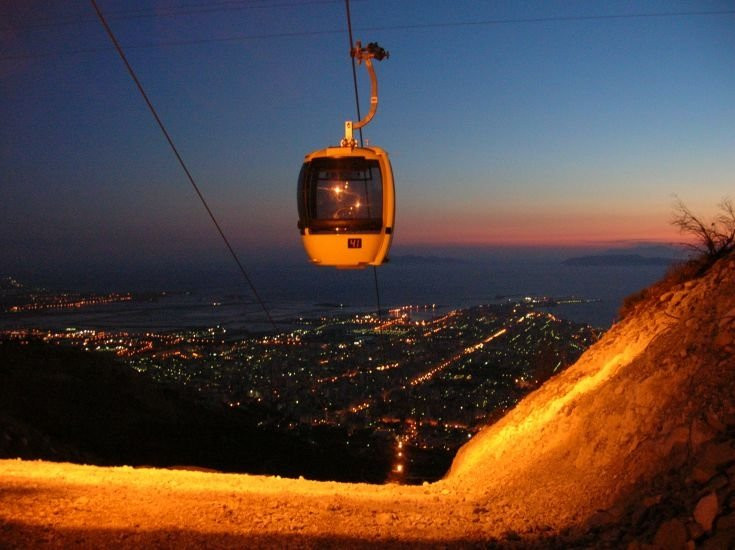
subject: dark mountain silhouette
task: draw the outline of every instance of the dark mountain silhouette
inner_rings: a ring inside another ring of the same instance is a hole
[[[649,257],[674,258],[683,259],[689,255],[690,251],[687,247],[681,244],[651,243],[642,243],[640,244],[634,244],[622,247],[606,249],[600,253],[604,255],[613,254],[638,254],[642,256]]]
[[[205,402],[183,388],[158,385],[107,356],[35,343],[27,345],[5,341],[0,343],[0,457],[70,461],[103,465],[146,465],[162,467],[185,466],[220,470],[344,480],[382,482],[390,469],[387,445],[383,459],[380,450],[382,442],[368,435],[350,434],[335,428],[301,428],[299,432],[259,427],[259,423],[271,417],[269,409],[236,409]],[[356,451],[370,442],[369,457]]]
[[[406,254],[402,255],[390,256],[390,263],[413,264],[434,264],[466,264],[471,263],[470,260],[459,258],[445,256],[427,255]]]
[[[666,257],[649,257],[638,254],[604,254],[600,255],[595,255],[575,257],[566,259],[562,263],[566,265],[575,266],[642,266],[671,265],[677,262],[676,258]]]

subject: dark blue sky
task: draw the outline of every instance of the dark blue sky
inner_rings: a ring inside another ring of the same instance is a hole
[[[576,2],[493,2],[478,0],[352,0],[355,39],[378,42],[392,53],[390,59],[377,65],[381,100],[376,120],[366,128],[366,138],[391,152],[397,182],[398,206],[395,247],[407,249],[421,245],[488,244],[563,245],[677,238],[668,222],[673,193],[704,215],[735,188],[735,1]],[[37,266],[226,260],[225,249],[88,3],[12,1],[0,5],[0,272]],[[100,5],[183,156],[237,250],[248,260],[301,253],[296,225],[295,181],[304,153],[339,142],[344,120],[353,118],[355,108],[343,1],[202,2],[198,0],[119,2],[100,0]],[[360,71],[363,110],[367,108],[368,81]]]

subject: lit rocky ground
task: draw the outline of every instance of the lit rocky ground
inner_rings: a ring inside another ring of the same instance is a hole
[[[679,285],[659,285],[570,368],[528,396],[502,420],[484,430],[460,450],[445,480],[419,487],[351,484],[203,472],[99,467],[14,460],[0,461],[0,547],[138,547],[142,545],[161,547],[331,547],[451,545],[470,547],[494,542],[507,547],[574,547],[729,548],[735,541],[735,257],[722,260],[702,277]]]

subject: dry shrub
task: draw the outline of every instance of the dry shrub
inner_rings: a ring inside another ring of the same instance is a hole
[[[640,305],[650,303],[672,288],[685,282],[702,276],[719,260],[732,255],[735,251],[735,203],[729,198],[723,198],[718,205],[719,215],[709,221],[693,213],[679,198],[675,197],[671,223],[683,233],[689,236],[693,241],[685,244],[695,255],[692,259],[672,265],[660,281],[625,298],[618,314],[620,321],[626,317]]]
[[[705,255],[710,261],[709,268],[717,259],[725,257],[735,249],[735,203],[729,198],[723,198],[718,205],[719,215],[709,220],[695,214],[685,205],[681,199],[675,196],[671,223],[681,232],[692,238],[693,242],[687,244],[695,253]]]

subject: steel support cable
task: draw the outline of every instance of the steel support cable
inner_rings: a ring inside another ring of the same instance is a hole
[[[393,25],[373,27],[364,27],[362,31],[378,31],[423,30],[435,28],[447,28],[471,26],[480,26],[558,22],[581,22],[599,20],[617,20],[647,18],[685,17],[708,16],[735,15],[735,10],[723,10],[719,11],[707,11],[644,13],[579,16],[565,16],[467,21],[439,23],[429,23],[406,25]],[[150,48],[173,47],[263,39],[305,37],[339,34],[341,30],[304,31],[231,36],[227,37],[163,41],[156,43],[146,44],[128,45],[128,49],[139,48]],[[106,52],[107,48],[82,48],[73,50],[63,50],[57,49],[52,52],[8,55],[0,56],[0,61],[32,59],[73,55],[92,54]],[[25,30],[29,27],[13,27],[6,24],[5,28],[0,28],[0,32]]]
[[[351,55],[351,63],[356,107],[357,119],[358,121],[362,120],[359,99],[359,94],[356,68],[355,57]],[[347,25],[348,27],[349,46],[351,51],[354,46],[353,35],[351,21],[350,5],[349,0],[345,0]],[[359,127],[360,141],[360,146],[363,147],[363,137],[362,126]]]
[[[357,118],[358,122],[362,120],[360,108],[359,95],[355,57],[351,55],[351,61],[356,107]],[[378,319],[380,321],[382,317],[380,295],[377,267],[373,266],[374,283],[375,287]],[[346,14],[350,47],[350,52],[354,46],[352,27],[351,23],[350,0],[345,0]],[[364,124],[359,126],[360,142],[360,147],[364,145],[362,128]]]
[[[194,5],[164,8],[155,10],[147,9],[112,11],[107,11],[107,19],[115,21],[132,20],[144,18],[155,18],[198,15],[204,15],[221,12],[260,9],[266,9],[296,7],[312,4],[328,4],[337,3],[341,0],[302,0],[298,2],[265,2],[261,4],[254,4],[247,2],[210,2],[198,5]],[[39,20],[35,23],[13,27],[17,31],[40,29],[88,23],[96,21],[97,17],[93,16],[79,15]]]
[[[721,10],[702,10],[658,12],[642,12],[615,14],[570,15],[510,18],[485,19],[450,22],[437,22],[379,26],[375,27],[366,27],[361,30],[367,31],[388,31],[470,26],[480,26],[504,24],[523,24],[530,23],[563,22],[648,18],[689,17],[729,15],[735,14],[735,10],[729,9]],[[20,31],[74,24],[86,23],[95,19],[66,17],[61,18],[41,20],[34,24],[14,26],[4,30]],[[165,12],[114,12],[109,19],[122,20],[144,17],[152,18],[185,15],[195,15],[201,12],[175,12],[170,10]],[[270,4],[245,6],[237,9],[268,8],[275,8],[297,6],[308,4],[331,3],[340,0],[315,0],[308,2]],[[325,31],[333,35],[343,31],[340,30]],[[207,12],[217,11],[208,5]],[[222,8],[223,12],[232,8]]]
[[[163,123],[124,53],[119,43],[104,17],[95,0],[90,0],[93,7],[98,17],[147,105],[179,163],[221,237],[244,278],[275,332],[278,332],[277,326],[265,304],[258,293],[253,283],[210,208]]]

